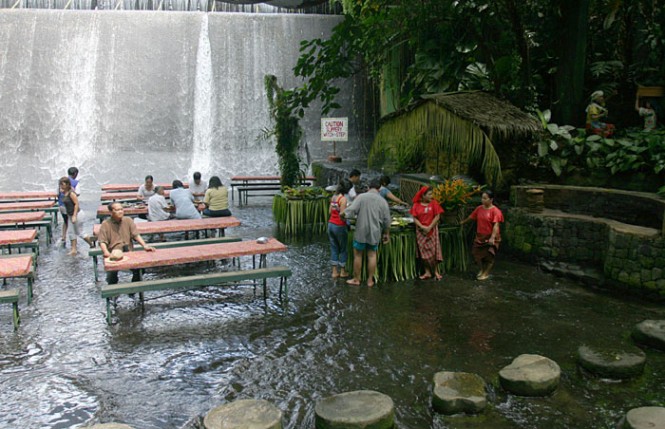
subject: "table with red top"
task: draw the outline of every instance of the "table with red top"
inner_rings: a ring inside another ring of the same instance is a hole
[[[243,256],[260,256],[259,267],[265,267],[267,254],[286,251],[288,246],[271,237],[266,243],[259,243],[255,240],[239,242],[210,244],[190,247],[168,248],[159,249],[151,252],[142,251],[126,252],[122,260],[116,261],[104,260],[104,271],[139,270],[149,268],[169,266],[191,263],[236,258]]]
[[[8,213],[0,213],[0,229],[22,229],[34,227],[42,227],[46,229],[47,237],[47,243],[50,243],[52,230],[52,226],[50,218],[48,222],[44,221],[46,214],[44,211],[29,211],[31,212]]]
[[[241,224],[239,220],[232,216],[227,217],[222,217],[195,219],[172,220],[152,222],[139,222],[135,224],[140,235],[149,234],[173,233],[180,232],[188,232],[206,230],[220,230],[223,236],[225,228],[238,226]],[[93,235],[97,237],[102,224],[95,224],[93,227]]]
[[[137,194],[139,188],[142,184],[107,184],[102,186],[101,189],[104,192],[128,192],[133,191]],[[172,189],[172,183],[153,183],[154,187],[161,186],[167,189]],[[183,183],[183,185],[186,189],[188,187],[188,183]]]
[[[107,192],[102,194],[100,198],[103,201],[109,201],[130,200],[134,201],[139,199],[138,192]],[[164,197],[168,198],[170,193],[167,189],[164,192]]]
[[[247,203],[248,196],[250,191],[279,191],[281,188],[281,176],[269,176],[233,176],[231,179],[231,191],[232,202],[234,199],[234,189],[237,188],[240,204]],[[316,179],[314,176],[308,176],[300,179],[299,185],[312,185]]]
[[[37,236],[37,230],[33,229],[29,229],[25,230],[0,230],[0,248],[7,248],[10,255],[13,248],[31,247],[37,254],[39,248],[36,242]]]
[[[30,303],[32,299],[32,288],[34,277],[34,257],[31,255],[6,255],[0,259],[0,276],[5,284],[7,279],[25,277],[28,281],[28,303]]]
[[[32,212],[8,213],[0,213],[0,225],[17,225],[24,224],[28,222],[33,222],[43,220],[46,214],[44,211],[34,211]]]
[[[14,201],[17,202],[23,201],[46,200],[57,200],[57,192],[41,191],[19,191],[17,192],[4,192],[0,193],[0,200]]]
[[[33,201],[7,202],[0,202],[0,212],[15,212],[44,211],[52,215],[52,220],[55,226],[57,223],[57,218],[58,206],[54,200]]]
[[[147,203],[139,203],[137,204],[133,204],[123,208],[124,216],[133,217],[144,215],[146,218],[149,213]],[[100,205],[97,210],[97,217],[101,223],[105,218],[110,217],[111,213],[108,205]],[[196,204],[197,210],[200,212],[206,208],[203,204]]]

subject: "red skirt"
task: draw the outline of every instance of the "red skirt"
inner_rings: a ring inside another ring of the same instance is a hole
[[[421,229],[417,228],[416,233],[418,257],[423,260],[431,266],[443,260],[441,247],[438,230],[438,226],[434,226],[428,233],[424,233]]]
[[[499,249],[500,241],[500,237],[496,237],[494,245],[489,245],[489,239],[492,234],[485,234],[477,233],[474,239],[472,249],[472,254],[474,259],[477,264],[481,264],[483,262],[493,262]]]

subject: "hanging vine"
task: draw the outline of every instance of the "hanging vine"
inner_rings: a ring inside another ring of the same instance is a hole
[[[265,75],[264,82],[269,105],[269,111],[273,124],[273,128],[264,130],[264,137],[269,138],[275,137],[276,143],[276,151],[279,161],[279,166],[281,178],[281,187],[287,186],[292,187],[297,184],[300,176],[300,159],[298,155],[298,150],[302,135],[302,129],[299,124],[299,118],[293,115],[289,105],[289,99],[291,95],[291,91],[285,90],[278,85],[276,76],[270,75]]]

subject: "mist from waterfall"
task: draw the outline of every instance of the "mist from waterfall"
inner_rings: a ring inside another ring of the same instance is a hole
[[[152,174],[159,183],[190,177],[193,171],[202,171],[204,178],[217,174],[225,184],[231,176],[241,174],[278,174],[273,142],[259,138],[270,123],[263,81],[266,74],[276,75],[281,86],[287,88],[301,84],[291,72],[298,58],[300,41],[327,36],[341,17],[324,15],[127,11],[66,11],[33,9],[29,10],[0,10],[0,119],[3,125],[0,144],[7,156],[3,162],[4,174],[0,178],[0,190],[53,189],[57,180],[72,164],[80,168],[83,191],[98,190],[103,183],[142,182],[145,175]],[[308,149],[319,159],[325,158],[328,149],[319,143],[320,109],[314,104],[301,121]],[[334,115],[350,117],[351,124],[367,122],[353,119],[364,114],[364,106],[354,106],[352,101],[364,99],[352,81],[342,82],[342,108]]]

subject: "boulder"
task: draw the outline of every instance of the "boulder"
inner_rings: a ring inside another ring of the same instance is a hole
[[[644,369],[646,358],[645,353],[635,347],[630,350],[608,349],[600,349],[588,346],[580,346],[578,349],[578,362],[583,368],[596,375],[603,377],[615,379],[623,379],[637,376],[642,374]]]
[[[390,397],[379,392],[363,390],[343,393],[331,396],[318,401],[315,407],[315,429],[392,429],[394,425],[394,403]]]
[[[665,429],[665,407],[641,407],[639,408],[631,409],[625,416],[619,426],[622,429]]]
[[[636,342],[661,350],[665,351],[665,320],[644,320],[635,326],[632,332],[632,337]]]
[[[239,400],[226,404],[214,408],[208,412],[204,419],[204,429],[282,429],[282,412],[268,401],[247,399],[248,400]]]
[[[434,375],[434,387],[433,392],[432,405],[435,410],[444,414],[451,414],[466,413],[473,414],[482,412],[487,404],[485,386],[485,382],[479,375],[463,372],[439,372]]]
[[[504,389],[514,394],[522,396],[545,396],[550,394],[555,391],[559,384],[561,372],[559,365],[555,362],[545,357],[539,355],[523,354],[514,359],[512,363],[504,368],[499,373],[500,383]]]

